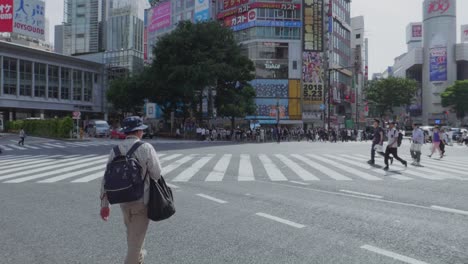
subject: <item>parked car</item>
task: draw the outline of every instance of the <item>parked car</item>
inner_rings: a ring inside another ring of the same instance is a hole
[[[462,135],[463,137],[463,133],[468,130],[467,129],[459,128],[453,128],[451,129],[452,135],[452,137],[451,137],[453,141],[457,141]]]
[[[90,120],[86,128],[86,133],[91,136],[94,137],[106,137],[110,136],[110,127],[108,123],[106,121],[102,120]]]
[[[124,130],[121,128],[117,128],[119,129],[114,129],[111,131],[110,138],[113,139],[124,139],[126,138],[126,134],[122,132]]]

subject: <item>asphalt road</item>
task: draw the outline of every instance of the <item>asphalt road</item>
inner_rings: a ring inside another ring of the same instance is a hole
[[[146,242],[147,255],[145,263],[409,263],[429,263],[468,264],[468,148],[457,146],[447,148],[447,156],[440,160],[424,157],[422,163],[425,167],[405,167],[395,162],[388,174],[380,168],[371,168],[366,163],[371,143],[313,143],[301,142],[253,144],[234,144],[223,142],[176,142],[165,140],[150,140],[157,150],[164,168],[164,175],[173,188],[178,212],[171,219],[158,223],[151,223]],[[66,142],[37,138],[27,138],[25,149],[10,148],[0,155],[0,263],[123,263],[126,248],[123,222],[119,207],[112,206],[110,222],[104,222],[99,219],[99,179],[106,156],[117,141],[104,139],[80,142]],[[15,142],[17,136],[2,136],[0,146],[7,147]],[[398,152],[408,157],[409,144],[405,142]],[[378,158],[377,163],[383,165],[383,160]]]

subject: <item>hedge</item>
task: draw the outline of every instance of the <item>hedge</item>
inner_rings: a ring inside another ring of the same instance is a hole
[[[26,135],[30,135],[44,137],[62,138],[66,138],[70,137],[70,131],[72,131],[74,123],[73,124],[73,119],[69,117],[67,117],[60,119],[38,120],[24,120],[10,121],[6,122],[6,130],[10,132],[18,132],[22,127],[25,131]]]

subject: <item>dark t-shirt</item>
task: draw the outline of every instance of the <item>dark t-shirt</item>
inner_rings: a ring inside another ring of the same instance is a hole
[[[375,144],[379,144],[381,141],[381,133],[380,135],[381,131],[383,134],[383,129],[380,127],[378,127],[374,129],[374,134],[373,143]]]

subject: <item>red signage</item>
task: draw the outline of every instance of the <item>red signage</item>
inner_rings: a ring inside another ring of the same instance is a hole
[[[468,30],[465,30],[464,32],[465,33],[463,34],[468,36]]]
[[[223,12],[219,13],[217,16],[218,19],[223,19],[223,18],[247,12],[252,9],[259,8],[277,9],[286,10],[300,10],[301,6],[300,4],[282,3],[273,3],[259,2],[255,2],[255,3],[243,5],[238,8]]]
[[[412,28],[412,37],[415,38],[421,38],[422,36],[422,25],[413,25]]]
[[[226,27],[230,27],[246,23],[252,21],[256,20],[256,10],[251,10],[247,13],[245,13],[233,16],[228,17],[224,19],[224,24]]]
[[[440,14],[444,14],[450,7],[450,0],[434,0],[429,4],[428,11],[427,9],[428,14],[431,14],[435,12],[439,12]]]
[[[12,32],[13,28],[13,0],[0,0],[0,32]]]
[[[224,9],[229,9],[240,5],[245,4],[249,2],[249,0],[224,0]]]

